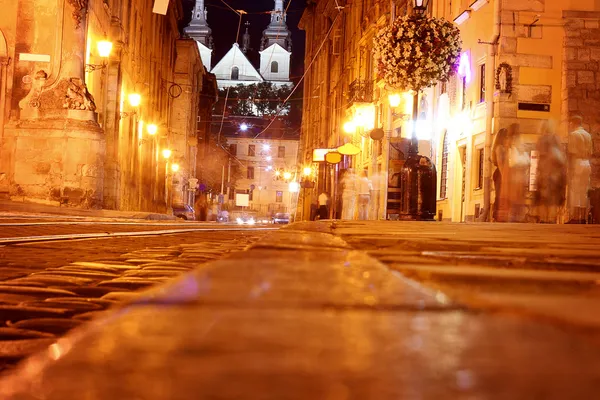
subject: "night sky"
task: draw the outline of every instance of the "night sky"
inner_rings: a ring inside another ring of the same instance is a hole
[[[214,41],[213,66],[225,55],[235,41],[239,19],[238,15],[231,10],[220,0],[205,0],[205,6],[208,11],[208,23],[212,31]],[[243,17],[238,42],[241,43],[241,37],[245,30],[245,22],[250,22],[249,32],[251,36],[251,44],[252,50],[248,56],[253,64],[258,68],[260,44],[262,32],[268,25],[270,21],[270,11],[274,8],[275,0],[223,0],[234,9],[241,9],[247,12]],[[283,0],[285,9],[291,1],[287,13],[287,24],[292,34],[293,45],[292,50],[291,73],[292,80],[302,74],[304,57],[304,32],[296,28],[305,6],[305,0]],[[183,0],[185,18],[182,22],[185,27],[191,18],[191,13],[196,0]]]

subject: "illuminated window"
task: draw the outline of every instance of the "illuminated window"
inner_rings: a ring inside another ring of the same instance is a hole
[[[443,199],[447,198],[447,182],[448,176],[447,178],[448,162],[448,135],[447,130],[444,134],[443,143],[442,158],[441,162],[440,185],[440,198]]]

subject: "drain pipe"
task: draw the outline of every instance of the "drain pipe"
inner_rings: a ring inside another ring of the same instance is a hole
[[[494,112],[494,98],[495,76],[497,49],[501,31],[501,0],[494,0],[493,29],[492,39],[489,43],[480,41],[481,44],[487,44],[486,71],[486,80],[485,84],[487,89],[485,94],[486,108],[486,127],[484,149],[484,200],[483,214],[479,218],[479,222],[485,222],[490,220],[491,188],[492,183],[491,179],[492,173],[491,153]]]

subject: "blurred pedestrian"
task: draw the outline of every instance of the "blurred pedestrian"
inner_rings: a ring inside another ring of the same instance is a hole
[[[348,168],[345,172],[342,179],[342,187],[343,185],[342,194],[342,219],[351,220],[355,219],[356,203],[357,199],[358,187],[357,177],[352,168]]]
[[[528,179],[528,172],[530,163],[529,154],[524,150],[519,130],[518,124],[511,124],[509,128],[509,141],[510,145],[508,162],[509,166],[509,181],[507,186],[509,198],[509,222],[523,222],[525,218],[526,204],[525,195]]]
[[[322,192],[318,197],[318,211],[319,219],[323,220],[329,218],[329,196],[326,192]]]
[[[368,220],[369,212],[369,207],[371,195],[372,185],[370,181],[367,176],[367,172],[368,171],[364,170],[359,180],[358,185],[358,220]]]
[[[534,196],[534,201],[538,209],[538,215],[541,223],[556,223],[559,209],[563,206],[566,198],[567,170],[567,159],[561,147],[560,141],[555,130],[555,125],[553,121],[548,121],[542,125],[542,134],[537,143],[536,149],[538,153],[538,160],[536,184],[536,190]]]
[[[568,191],[569,223],[585,223],[587,215],[588,199],[588,192],[590,184],[590,177],[591,173],[590,158],[592,150],[592,141],[591,136],[582,126],[583,120],[581,116],[573,116],[569,122],[568,155]]]
[[[491,156],[492,162],[495,167],[492,177],[494,183],[495,197],[492,215],[493,221],[502,222],[506,222],[508,219],[508,196],[507,191],[503,191],[502,183],[504,179],[508,180],[508,152],[509,154],[508,131],[505,127],[499,130],[494,139]]]

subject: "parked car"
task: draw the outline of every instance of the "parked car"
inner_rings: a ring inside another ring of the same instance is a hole
[[[272,223],[275,224],[286,224],[290,223],[290,214],[288,213],[277,213],[273,216],[272,221]]]
[[[195,212],[193,208],[189,205],[180,204],[176,204],[172,206],[174,216],[185,220],[195,220]]]

